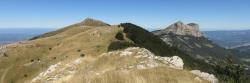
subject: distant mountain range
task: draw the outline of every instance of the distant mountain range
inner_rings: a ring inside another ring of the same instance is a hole
[[[223,47],[231,49],[236,49],[242,52],[246,52],[250,53],[250,30],[234,30],[230,31],[206,31],[204,32],[207,37],[214,42]]]
[[[240,46],[250,42],[250,30],[236,30],[232,31],[206,31],[204,32],[207,37],[216,43],[222,46],[227,48],[231,48],[240,47]]]

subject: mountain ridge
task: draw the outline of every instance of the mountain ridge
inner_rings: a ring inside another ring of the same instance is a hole
[[[190,34],[190,33],[183,35],[177,35],[172,32],[163,33],[163,30],[160,36],[150,32],[141,27],[131,23],[123,23],[116,25],[107,25],[105,22],[87,19],[88,22],[81,22],[62,28],[58,30],[46,33],[35,37],[30,40],[7,45],[0,47],[0,74],[1,78],[0,82],[12,82],[19,83],[28,82],[26,83],[35,82],[60,82],[74,82],[74,83],[91,81],[91,83],[98,83],[108,79],[110,80],[103,83],[115,83],[119,82],[126,83],[133,83],[138,77],[142,77],[137,81],[148,82],[173,82],[184,83],[188,82],[195,83],[214,83],[227,81],[233,81],[238,78],[232,78],[228,77],[228,74],[232,75],[236,75],[233,73],[231,74],[231,64],[224,64],[224,56],[219,56],[220,62],[213,58],[216,56],[205,55],[204,51],[208,52],[211,54],[217,47],[204,37]],[[200,56],[192,55],[192,50],[195,49],[194,53],[201,52]],[[169,44],[161,37],[167,37],[167,39],[172,39]],[[198,27],[194,23],[186,25]],[[206,48],[206,50],[199,50],[200,48]],[[17,76],[14,72],[20,72]],[[181,72],[175,74],[170,72]],[[159,79],[158,76],[159,76],[165,79]],[[194,31],[198,31],[197,27]],[[172,43],[172,40],[177,42]],[[220,47],[219,50],[223,50]],[[128,77],[134,77],[132,78],[126,78]],[[149,73],[154,72],[156,73]]]
[[[13,82],[17,83],[30,82],[37,76],[40,77],[43,75],[49,76],[49,78],[53,78],[51,82],[60,82],[83,81],[92,80],[93,83],[98,82],[99,77],[95,77],[91,74],[98,74],[99,75],[101,71],[105,71],[103,75],[110,75],[113,77],[118,78],[109,81],[116,83],[119,81],[124,80],[121,76],[125,75],[126,77],[135,76],[143,76],[147,75],[142,79],[147,79],[147,76],[156,75],[149,72],[155,71],[153,72],[163,71],[159,74],[168,75],[163,73],[163,72],[170,73],[167,71],[178,71],[183,72],[178,74],[171,74],[173,75],[178,75],[170,78],[164,76],[164,78],[169,80],[158,79],[160,80],[171,82],[181,82],[181,83],[189,81],[192,82],[202,82],[207,83],[207,81],[199,77],[196,78],[195,75],[186,70],[189,69],[204,69],[211,66],[198,60],[194,59],[183,53],[174,48],[167,45],[159,38],[148,31],[139,26],[135,25],[131,23],[122,23],[118,25],[102,26],[83,26],[77,23],[55,31],[46,33],[42,35],[36,37],[28,41],[20,42],[12,44],[9,44],[3,48],[1,48],[0,56],[0,76],[4,79],[0,81],[4,83],[7,82]],[[100,56],[100,55],[119,50],[123,50],[129,47],[138,47],[147,49],[158,57],[165,57],[178,56],[183,58],[184,66],[184,70],[178,70],[172,69],[168,70],[168,66],[161,68],[156,68],[148,69],[145,71],[136,68],[132,68],[136,74],[129,74],[123,73],[119,70],[119,66],[123,66],[125,64],[133,63],[140,64],[136,63],[142,59],[133,58],[129,56],[124,57],[124,59],[116,59],[117,56],[108,57],[104,57]],[[183,80],[178,80],[179,74],[182,78],[181,74],[192,75],[189,77],[182,77],[189,80],[181,81]],[[68,72],[59,72],[65,68]],[[106,69],[110,69],[113,71],[105,72]],[[122,60],[126,62],[122,63],[116,62]],[[204,71],[210,71],[209,73],[214,70],[201,70]],[[121,77],[115,73],[120,72]],[[84,77],[86,73],[90,77]],[[99,78],[102,79],[112,79],[107,77],[108,78]],[[106,62],[108,58],[111,62]],[[58,69],[58,74],[56,74],[57,71],[53,71]],[[99,71],[94,73],[90,71]],[[15,74],[14,72],[19,72],[19,74]],[[68,66],[72,64],[76,66]],[[126,83],[129,83],[134,80],[132,80]],[[85,78],[87,79],[82,79],[81,77]],[[150,80],[153,81],[158,81],[156,80]],[[39,82],[46,81],[43,80]]]

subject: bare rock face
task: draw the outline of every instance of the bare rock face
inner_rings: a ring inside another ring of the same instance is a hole
[[[80,23],[81,24],[87,26],[108,26],[110,25],[99,20],[97,20],[90,18],[86,18],[85,20]]]
[[[177,22],[167,27],[164,31],[169,32],[171,32],[178,35],[191,35],[197,37],[202,37],[203,36],[201,32],[199,30],[199,25],[195,23],[193,23],[185,24],[179,21],[180,22]]]
[[[218,83],[218,79],[212,74],[206,73],[207,72],[202,72],[199,70],[191,70],[193,71],[189,71],[192,73],[202,78],[202,79],[210,81],[212,83]]]
[[[157,56],[152,53],[148,50],[144,48],[134,47],[130,47],[122,51],[117,51],[106,53],[105,53],[101,56],[113,55],[117,55],[115,56],[120,55],[121,57],[128,56],[132,56],[137,58],[138,59],[142,59],[142,58],[147,61],[143,61],[139,62],[140,64],[133,66],[136,67],[139,69],[144,69],[149,68],[156,67],[160,66],[160,64],[168,65],[170,67],[176,69],[183,69],[184,63],[182,59],[178,56],[166,57]],[[159,63],[160,62],[162,63]]]

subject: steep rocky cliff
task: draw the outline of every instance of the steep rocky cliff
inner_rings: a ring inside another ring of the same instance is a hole
[[[198,59],[204,60],[208,63],[216,63],[218,60],[215,59],[222,59],[226,57],[227,56],[232,56],[236,57],[233,53],[228,50],[217,45],[202,35],[202,32],[199,31],[199,27],[198,24],[193,23],[187,24],[185,24],[181,22],[177,22],[173,24],[162,30],[154,31],[153,32],[153,33],[161,38],[167,44],[173,47],[176,47],[186,53]]]
[[[196,37],[202,37],[203,36],[201,32],[199,30],[199,25],[195,23],[184,24],[183,22],[179,21],[167,27],[166,29],[162,30],[163,33],[167,32],[170,33],[171,32],[177,35],[190,35]],[[162,31],[158,32],[161,33],[161,32]]]

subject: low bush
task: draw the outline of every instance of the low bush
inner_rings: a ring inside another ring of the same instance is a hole
[[[54,61],[56,58],[57,57],[53,57]]]
[[[132,47],[136,45],[135,44],[124,41],[116,41],[114,42],[113,42],[109,45],[108,50],[108,51],[112,51],[122,49],[124,49],[128,47]]]
[[[9,56],[5,53],[3,53],[4,58],[5,57],[7,57]]]
[[[115,37],[116,39],[120,40],[124,40],[124,37],[122,32],[118,32]]]
[[[24,74],[24,77],[28,77],[28,75],[26,74]]]
[[[80,54],[80,57],[84,57],[86,55],[84,54]]]
[[[34,59],[31,59],[30,62],[34,62]]]
[[[78,49],[77,52],[81,52],[81,49]]]

